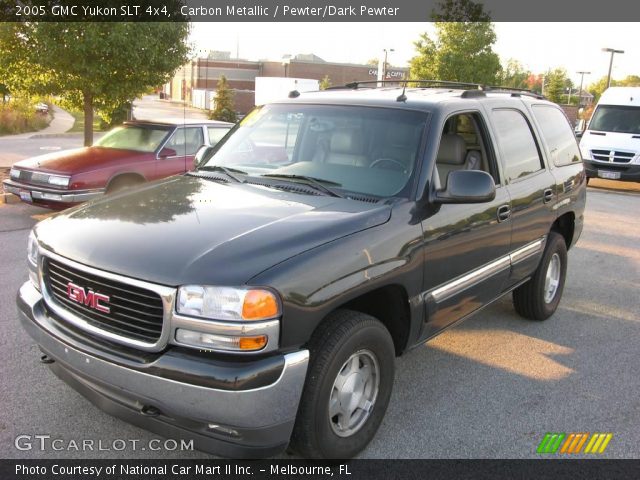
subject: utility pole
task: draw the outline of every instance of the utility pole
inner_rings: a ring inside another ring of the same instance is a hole
[[[624,50],[618,50],[611,48],[602,48],[603,53],[604,52],[611,52],[609,67],[607,79],[607,87],[608,89],[611,85],[611,79],[612,69],[614,54],[618,53],[621,54],[625,54]]]
[[[582,94],[584,75],[592,74],[590,73],[592,72],[582,71],[575,72],[581,75],[581,79],[579,93],[578,91],[579,99],[578,106],[581,107],[582,105],[582,98],[583,98]]]

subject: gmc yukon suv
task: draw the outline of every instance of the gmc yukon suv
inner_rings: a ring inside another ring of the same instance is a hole
[[[542,321],[553,314],[561,299],[567,268],[567,252],[582,232],[586,185],[585,171],[571,127],[559,107],[534,94],[425,81],[417,87],[369,88],[363,83],[323,92],[290,94],[290,98],[255,109],[218,145],[199,150],[196,170],[70,209],[38,224],[30,235],[28,249],[29,280],[17,294],[19,317],[55,374],[105,411],[164,436],[193,439],[197,448],[224,456],[253,457],[274,455],[288,447],[304,457],[334,458],[355,456],[375,435],[391,398],[395,358],[512,291],[515,309],[525,318]]]

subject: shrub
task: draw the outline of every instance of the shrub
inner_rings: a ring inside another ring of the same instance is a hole
[[[40,130],[46,127],[50,122],[52,116],[45,114],[38,114],[35,110],[35,105],[40,99],[36,101],[32,99],[28,100],[20,99],[13,99],[5,104],[0,104],[0,135],[16,134]]]

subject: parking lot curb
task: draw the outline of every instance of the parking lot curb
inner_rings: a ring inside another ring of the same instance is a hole
[[[21,201],[15,195],[8,193],[2,193],[0,195],[2,199],[0,203],[5,204],[13,204],[18,203]]]

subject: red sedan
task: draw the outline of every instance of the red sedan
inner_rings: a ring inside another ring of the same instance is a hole
[[[201,145],[215,145],[233,125],[225,122],[209,121],[185,121],[181,119],[174,122],[155,122],[139,121],[127,122],[104,135],[94,146],[58,152],[23,160],[14,164],[10,172],[10,179],[3,181],[5,191],[17,195],[25,202],[56,209],[64,208],[131,186],[185,172],[192,169],[194,155]]]

